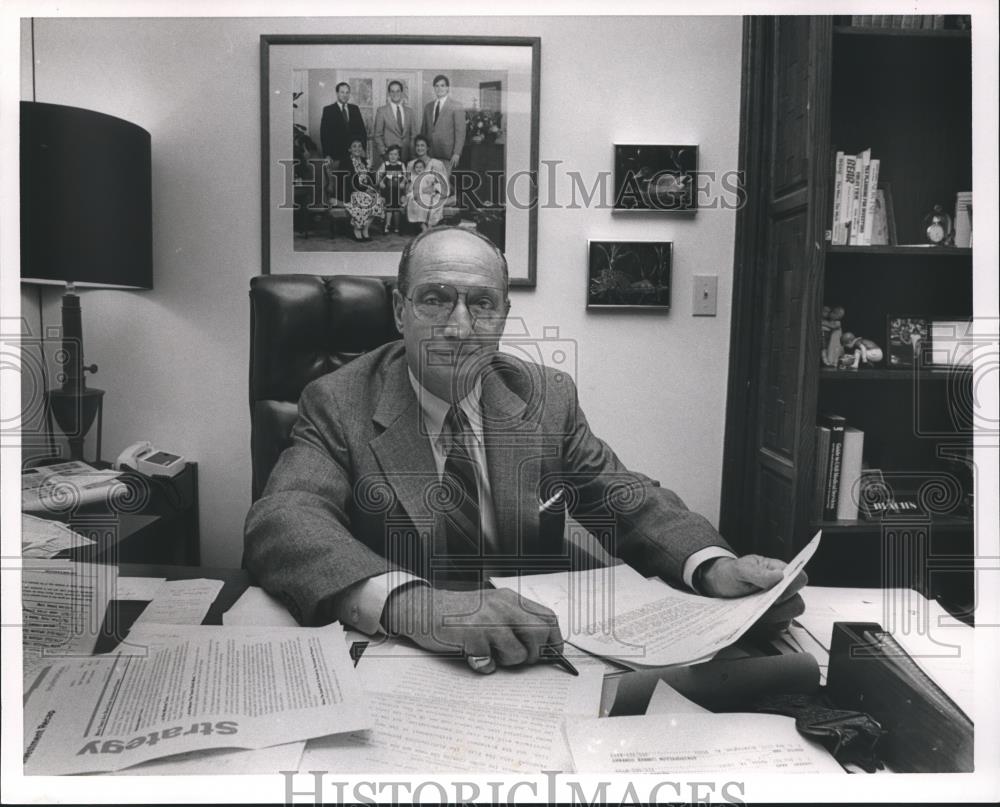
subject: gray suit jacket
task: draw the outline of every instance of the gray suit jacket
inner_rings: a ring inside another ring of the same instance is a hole
[[[385,158],[385,150],[392,145],[398,145],[401,149],[401,159],[404,163],[408,162],[412,152],[412,142],[416,133],[415,128],[416,123],[414,110],[408,106],[402,104],[403,118],[403,128],[400,132],[391,104],[387,103],[378,108],[375,115],[372,135],[376,151],[374,157],[376,164],[380,164]]]
[[[251,507],[246,524],[244,564],[266,589],[283,601],[302,624],[318,624],[331,618],[330,598],[354,583],[393,569],[406,569],[439,584],[455,563],[446,551],[438,475],[421,410],[409,380],[402,341],[375,350],[308,385],[301,396],[292,445],[282,453],[261,498]],[[488,469],[499,531],[500,553],[467,561],[491,569],[509,569],[511,573],[546,572],[575,565],[563,539],[564,516],[558,507],[543,511],[539,505],[561,487],[568,512],[602,541],[606,549],[647,576],[658,574],[679,583],[685,559],[700,548],[727,545],[704,518],[689,511],[677,496],[646,476],[628,471],[608,446],[591,432],[577,401],[576,387],[567,375],[498,352],[482,378],[482,405]]]
[[[449,96],[441,109],[437,123],[434,123],[434,109],[437,99],[425,105],[421,129],[421,133],[429,140],[431,156],[442,160],[447,164],[454,154],[461,154],[464,145],[466,130],[465,110],[461,104]]]

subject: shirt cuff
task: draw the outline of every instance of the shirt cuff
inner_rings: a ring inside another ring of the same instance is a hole
[[[366,579],[350,586],[338,595],[335,601],[335,612],[338,620],[343,624],[369,635],[382,631],[380,621],[383,610],[390,595],[398,588],[411,582],[426,582],[421,578],[404,571],[393,571]]]
[[[697,551],[688,557],[684,565],[682,573],[683,581],[688,588],[694,590],[693,580],[695,571],[703,563],[709,560],[717,558],[735,558],[736,556],[728,550],[717,546],[710,546]]]

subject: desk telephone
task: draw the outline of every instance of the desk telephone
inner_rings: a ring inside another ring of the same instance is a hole
[[[186,462],[183,457],[156,449],[152,444],[146,441],[139,441],[131,445],[120,454],[112,466],[117,470],[130,469],[146,476],[159,476],[174,477],[184,469]]]

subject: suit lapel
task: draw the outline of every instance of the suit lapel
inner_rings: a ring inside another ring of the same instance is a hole
[[[487,371],[483,376],[481,401],[488,470],[498,534],[500,554],[522,553],[526,542],[539,532],[538,492],[543,457],[556,454],[559,448],[539,433],[535,409],[540,400],[525,401],[510,389],[500,372]],[[434,516],[425,499],[428,488],[438,481],[437,469],[419,405],[408,377],[404,354],[387,369],[385,382],[373,420],[385,429],[369,443],[383,473],[402,507],[418,529],[433,524]],[[543,392],[543,377],[527,371],[533,377],[525,380],[524,388]]]
[[[415,524],[425,523],[431,515],[425,500],[425,492],[429,484],[438,481],[435,462],[418,403],[408,377],[405,357],[401,353],[399,359],[387,369],[385,384],[373,420],[385,429],[369,443],[387,481],[394,491],[400,504]]]

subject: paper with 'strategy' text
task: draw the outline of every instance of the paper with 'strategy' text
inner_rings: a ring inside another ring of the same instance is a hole
[[[493,772],[537,773],[541,770],[571,770],[572,762],[562,729],[563,720],[569,715],[583,717],[598,716],[604,667],[600,662],[576,663],[581,675],[577,677],[550,663],[499,669],[489,676],[473,672],[463,658],[442,657],[388,640],[367,648],[357,667],[373,713],[373,730],[308,741],[300,770],[328,770],[343,773]]]
[[[525,597],[548,607],[556,613],[565,640],[585,651],[638,667],[689,664],[709,658],[738,639],[777,601],[816,551],[822,534],[818,533],[784,569],[782,581],[770,589],[735,599],[705,597],[679,591],[659,580],[648,580],[626,564],[581,571],[514,577],[490,578],[494,585],[515,590]]]
[[[224,748],[259,748],[370,727],[371,723],[361,686],[343,639],[341,626],[335,623],[324,628],[247,628],[212,626],[136,625],[116,653],[53,665],[37,678],[27,694],[24,715],[24,762],[26,774],[68,774],[116,770],[155,758],[197,750]]]

